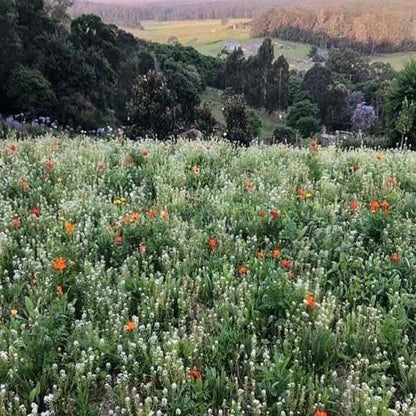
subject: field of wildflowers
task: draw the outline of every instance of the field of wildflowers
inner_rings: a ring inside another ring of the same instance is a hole
[[[257,146],[238,150],[225,143],[207,142],[160,144],[43,137],[37,140],[16,141],[12,134],[9,141],[1,142],[0,194],[0,416],[42,415],[47,416],[149,415],[395,416],[416,416],[416,222],[416,154],[409,152],[342,151],[334,148],[322,149],[313,143],[310,149],[293,149],[283,146]]]

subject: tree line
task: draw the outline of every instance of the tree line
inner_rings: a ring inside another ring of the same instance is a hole
[[[296,9],[286,8],[276,8],[263,13],[252,21],[252,33],[256,36],[269,36],[282,39],[312,44],[322,48],[336,47],[341,48],[353,48],[363,53],[370,54],[414,50],[416,49],[416,28],[415,24],[416,12],[416,4],[411,8],[405,7],[403,2],[397,2],[397,8],[383,8],[376,2],[367,3],[357,6],[354,2],[355,8],[350,5],[333,7],[300,8]]]

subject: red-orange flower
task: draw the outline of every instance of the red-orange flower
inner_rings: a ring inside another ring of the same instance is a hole
[[[299,188],[297,191],[297,194],[299,198],[305,198],[306,194],[306,192],[303,188]]]
[[[153,210],[150,210],[147,214],[148,218],[151,219],[155,218],[156,214],[156,211],[152,209]]]
[[[134,223],[137,222],[140,218],[140,214],[137,212],[132,212],[130,219],[132,220],[130,221]]]
[[[258,212],[258,215],[260,218],[264,218],[266,216],[266,212],[262,210]]]
[[[129,224],[131,222],[131,218],[130,215],[126,214],[123,218],[123,223],[125,224]]]
[[[75,225],[70,222],[66,222],[65,225],[65,229],[69,236],[72,236],[74,233],[75,229]]]
[[[215,237],[211,237],[208,242],[209,247],[213,250],[217,249],[219,245],[219,244],[218,240]]]
[[[400,261],[400,257],[398,253],[396,252],[395,252],[391,254],[390,258],[393,263],[399,263]]]
[[[139,247],[139,251],[141,254],[145,254],[147,250],[147,246],[144,244],[140,244]]]
[[[239,276],[243,276],[247,274],[247,268],[244,266],[239,266],[238,271]]]
[[[170,216],[168,212],[164,210],[162,210],[160,214],[161,218],[166,221],[169,220]]]
[[[62,296],[64,293],[63,285],[57,285],[57,290],[58,296]]]
[[[17,146],[14,144],[10,146],[10,150],[12,153],[16,153],[17,151]]]
[[[21,224],[21,222],[19,218],[17,217],[15,218],[11,221],[11,223],[12,227],[16,229],[20,228]]]
[[[376,213],[380,207],[380,205],[378,201],[374,200],[370,203],[370,209],[371,213]]]
[[[24,191],[28,189],[29,187],[29,183],[27,181],[23,180],[22,180],[20,184],[21,189]]]
[[[397,185],[397,180],[394,178],[390,176],[391,177],[386,178],[384,183],[385,183],[386,186],[393,186]]]
[[[202,374],[200,370],[195,366],[190,370],[188,371],[188,375],[191,379],[195,380],[200,379],[202,378]]]
[[[359,206],[359,204],[357,200],[353,200],[350,205],[351,209],[354,211],[358,210]]]
[[[193,169],[194,174],[199,175],[200,173],[200,167],[198,166],[194,166]]]
[[[116,238],[116,244],[118,245],[122,245],[123,243],[123,236],[119,235],[117,235]]]
[[[315,414],[315,416],[329,416],[328,413],[324,410],[317,410]]]
[[[36,207],[34,207],[33,209],[32,207],[31,213],[33,217],[39,217],[41,213],[41,212],[40,208]]]
[[[356,172],[359,170],[359,165],[360,164],[356,163],[353,165],[353,171]]]
[[[137,329],[137,324],[133,321],[129,321],[125,326],[126,331],[128,332],[132,332]]]
[[[105,167],[105,166],[103,162],[98,162],[97,164],[97,168],[98,172],[102,173],[104,171]]]
[[[380,207],[384,209],[384,213],[387,215],[388,215],[390,211],[389,212],[390,208],[390,205],[388,201],[385,200],[380,203]]]
[[[276,259],[280,258],[281,254],[281,253],[280,249],[276,248],[271,251],[272,258]]]
[[[278,220],[280,216],[280,213],[278,211],[274,210],[273,209],[270,213],[272,220]]]
[[[45,167],[47,171],[47,172],[51,172],[52,170],[54,165],[53,161],[49,160],[48,159],[45,163]]]
[[[283,259],[281,263],[281,267],[284,269],[289,269],[291,267],[291,263],[290,260],[287,259]]]
[[[143,151],[142,154],[143,157],[148,157],[149,153],[148,151]]]
[[[67,260],[63,257],[57,257],[59,258],[55,258],[52,265],[54,270],[56,271],[63,272],[67,267]]]
[[[305,297],[305,302],[306,306],[310,309],[312,309],[314,308],[316,304],[315,297],[311,294],[307,294]]]
[[[254,189],[254,183],[251,181],[247,181],[245,187],[246,185],[246,189],[250,191]]]

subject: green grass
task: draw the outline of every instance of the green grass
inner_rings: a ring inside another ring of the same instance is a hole
[[[225,42],[230,42],[237,43],[242,46],[247,56],[251,55],[256,52],[257,48],[264,38],[253,38],[250,33],[250,26],[244,27],[248,20],[244,19],[237,19],[235,20],[230,20],[227,25],[222,25],[220,20],[208,20],[198,21],[194,20],[184,21],[169,21],[165,22],[149,21],[143,21],[144,31],[134,29],[124,28],[139,38],[161,43],[167,43],[170,37],[175,36],[183,46],[191,46],[198,50],[200,53],[211,56],[217,56],[223,48]],[[296,68],[300,70],[307,70],[311,67],[312,63],[308,55],[311,45],[275,39],[274,41],[276,57],[283,54],[289,62],[292,68]],[[416,52],[402,52],[404,53],[382,54],[370,58],[371,62],[381,61],[382,62],[390,63],[395,70],[400,70],[412,57],[416,57]]]
[[[201,97],[202,103],[206,102],[210,104],[212,111],[213,115],[221,124],[225,124],[225,120],[222,111],[222,102],[221,91],[211,88],[207,88]],[[276,127],[278,122],[278,114],[269,114],[266,112],[251,108],[248,109],[254,112],[260,119],[262,123],[262,127],[260,135],[260,139],[267,139],[271,138]]]

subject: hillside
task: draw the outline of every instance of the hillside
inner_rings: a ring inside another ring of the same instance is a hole
[[[0,193],[1,237],[0,264],[1,293],[0,372],[0,415],[53,414],[63,416],[124,414],[128,416],[147,414],[188,415],[293,414],[323,416],[393,414],[411,416],[416,410],[415,394],[416,356],[412,341],[416,338],[414,321],[416,258],[413,250],[416,218],[415,180],[416,157],[415,153],[388,152],[293,149],[285,146],[236,148],[220,142],[171,143],[106,141],[49,136],[20,142],[12,133],[1,145]]]

